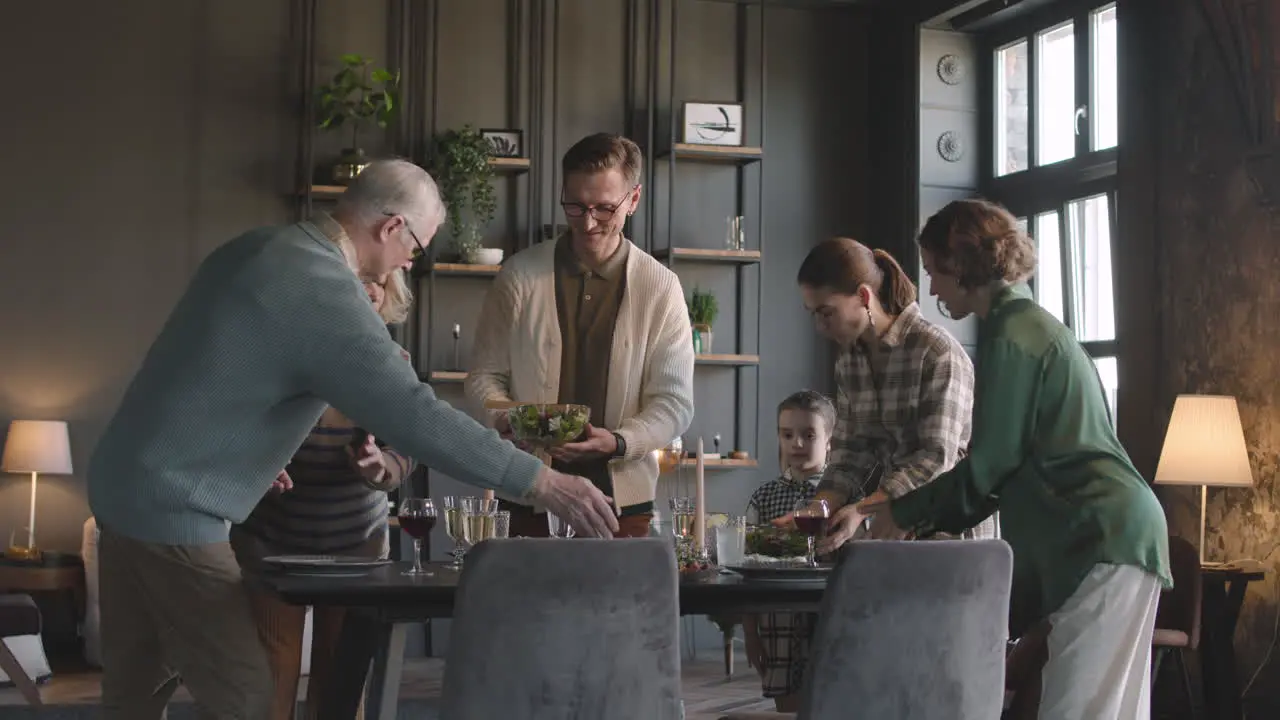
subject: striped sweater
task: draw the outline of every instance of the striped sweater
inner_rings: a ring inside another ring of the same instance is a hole
[[[367,483],[352,466],[346,448],[358,437],[355,424],[330,407],[323,415],[286,467],[294,487],[284,492],[267,494],[241,526],[247,532],[257,537],[274,553],[333,554],[346,553],[362,546],[370,539],[385,532],[388,514],[387,492],[398,487],[412,469],[414,462],[389,447],[382,448],[386,469],[383,480],[375,486]]]
[[[395,448],[462,482],[520,497],[528,497],[543,464],[440,399],[407,362],[336,245],[310,222],[253,230],[215,249],[203,262],[148,353],[93,452],[87,475],[89,504],[100,526],[140,541],[168,545],[201,545],[228,541],[230,524],[244,522],[308,435],[326,406],[332,406]]]

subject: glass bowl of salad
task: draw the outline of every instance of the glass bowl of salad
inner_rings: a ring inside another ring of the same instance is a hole
[[[590,408],[584,405],[570,404],[523,404],[508,409],[508,419],[514,438],[537,448],[549,448],[577,441],[583,437],[590,417]]]

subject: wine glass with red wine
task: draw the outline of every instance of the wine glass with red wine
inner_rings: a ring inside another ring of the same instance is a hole
[[[401,529],[409,534],[413,540],[413,549],[414,555],[412,568],[402,574],[410,576],[428,577],[434,575],[422,567],[421,553],[422,541],[431,531],[435,525],[437,517],[436,507],[430,498],[404,498],[401,502],[398,516]]]
[[[797,530],[807,538],[807,554],[806,561],[809,566],[817,566],[815,555],[816,537],[825,532],[827,523],[830,516],[830,507],[826,500],[822,499],[814,500],[801,500],[796,503],[793,515]]]

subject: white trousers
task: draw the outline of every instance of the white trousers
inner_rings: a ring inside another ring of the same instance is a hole
[[[1042,671],[1042,694],[1038,720],[1150,720],[1150,670],[1152,651],[1152,638],[1161,586],[1157,577],[1135,566],[1100,564],[1094,566],[1081,585],[1060,609],[1049,616],[1048,659]]]

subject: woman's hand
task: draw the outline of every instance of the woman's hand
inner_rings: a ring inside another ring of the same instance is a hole
[[[293,488],[293,482],[291,478],[285,470],[281,470],[278,474],[271,487],[271,492],[278,493],[285,492]]]
[[[860,512],[871,517],[870,530],[870,535],[873,539],[882,540],[900,540],[909,535],[907,531],[897,526],[889,509],[890,498],[882,491],[877,491],[857,504]]]
[[[817,554],[822,555],[830,554],[854,537],[861,527],[867,516],[859,510],[859,504],[850,504],[841,508],[830,518],[825,535],[819,539],[816,549]]]
[[[352,466],[366,483],[371,486],[377,486],[385,480],[387,473],[386,460],[381,449],[377,446],[375,438],[372,434],[367,433],[362,444],[346,446],[346,451]]]

